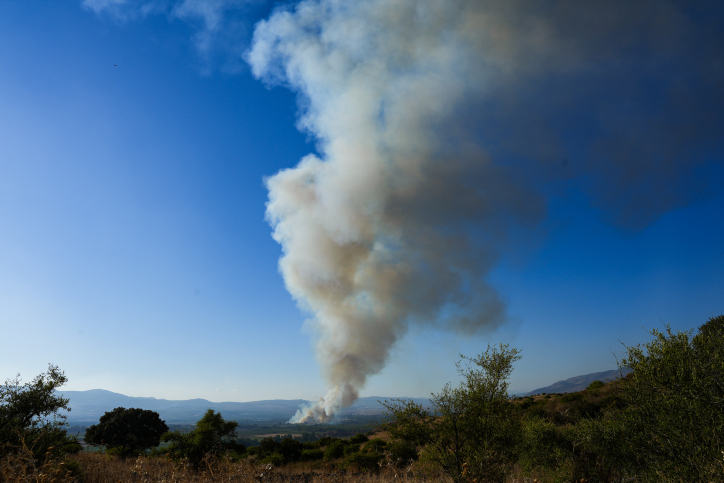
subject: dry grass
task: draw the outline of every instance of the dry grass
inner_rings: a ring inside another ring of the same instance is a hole
[[[349,482],[372,483],[387,483],[403,481],[422,483],[433,482],[448,483],[450,479],[421,467],[401,469],[390,467],[383,467],[377,472],[358,472],[353,469],[337,469],[330,465],[321,465],[313,466],[300,463],[279,468],[254,463],[253,459],[249,458],[236,462],[225,460],[208,460],[199,471],[195,471],[188,465],[176,463],[164,458],[141,457],[124,461],[114,456],[103,455],[98,453],[80,453],[69,458],[78,463],[83,473],[82,483],[137,482],[191,483],[232,482],[246,483],[271,482],[310,483],[345,483]]]
[[[23,441],[21,447],[0,459],[0,482],[27,483],[71,483],[77,480],[72,474],[66,461],[60,461],[52,459],[48,453],[46,461],[41,463],[36,460],[31,450]]]
[[[403,481],[413,483],[451,483],[451,479],[428,466],[418,463],[402,469],[387,465],[374,472],[361,472],[353,468],[340,469],[331,464],[319,462],[313,464],[297,463],[278,468],[255,463],[254,458],[247,458],[238,462],[210,459],[197,471],[187,464],[175,462],[165,458],[141,456],[135,459],[122,460],[116,456],[84,452],[69,456],[64,460],[51,460],[42,464],[34,462],[31,451],[24,449],[0,461],[0,482],[25,483],[124,483],[128,482],[147,483],[265,483],[395,483]],[[508,477],[508,483],[527,483],[546,480],[523,476],[518,470]],[[72,471],[74,466],[81,471]]]

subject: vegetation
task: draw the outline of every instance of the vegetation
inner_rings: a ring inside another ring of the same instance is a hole
[[[238,423],[232,421],[228,422],[223,419],[221,414],[209,409],[201,419],[197,422],[195,427],[192,431],[186,432],[179,431],[167,432],[162,436],[163,441],[172,443],[165,452],[173,459],[183,459],[189,462],[193,467],[198,468],[204,460],[213,457],[217,457],[229,452],[240,454],[245,451],[244,446],[235,442],[235,431]]]
[[[629,434],[629,443],[635,446],[637,470],[652,481],[659,480],[662,473],[678,481],[724,481],[724,371],[724,315],[711,319],[699,328],[698,334],[692,338],[691,332],[673,332],[667,327],[663,332],[653,331],[654,340],[645,345],[628,348],[628,356],[621,363],[634,369],[623,388],[622,396],[627,404],[620,417]]]
[[[38,376],[31,382],[23,384],[19,375],[0,386],[0,459],[6,458],[13,459],[26,471],[31,471],[36,466],[43,466],[70,453],[80,451],[80,446],[76,439],[68,435],[65,428],[65,415],[58,411],[65,410],[69,411],[67,398],[58,395],[54,392],[68,380],[57,366],[49,365],[47,372]]]
[[[71,457],[82,469],[83,483],[151,482],[156,483],[213,483],[222,482],[245,483],[271,482],[310,483],[397,483],[401,481],[430,482],[428,483],[445,481],[439,474],[433,473],[427,474],[406,472],[391,468],[383,468],[378,472],[362,472],[355,470],[332,469],[312,466],[305,463],[297,463],[281,467],[272,467],[267,464],[262,464],[251,457],[237,461],[223,458],[215,461],[210,465],[198,468],[161,457],[140,457],[135,460],[104,456],[99,453],[87,453],[83,452]],[[68,479],[63,481],[70,483],[75,480]],[[21,480],[8,480],[16,482]]]
[[[424,459],[438,465],[456,482],[471,480],[486,481],[502,481],[509,472],[515,460],[516,440],[520,430],[519,420],[513,416],[513,408],[507,399],[508,379],[512,371],[513,363],[520,358],[518,350],[502,344],[498,347],[490,347],[476,358],[463,357],[456,367],[463,380],[457,388],[447,384],[440,393],[434,394],[431,399],[432,412],[410,401],[401,401],[386,405],[393,423],[387,426],[391,434],[403,443],[420,447]]]
[[[313,442],[324,437],[349,438],[357,434],[374,430],[384,419],[383,414],[365,415],[348,415],[332,424],[324,423],[306,423],[302,425],[288,423],[287,420],[274,422],[270,421],[239,421],[236,431],[240,441],[247,446],[257,446],[264,437],[272,437],[278,442],[287,437],[303,442]]]
[[[414,445],[422,460],[434,463],[448,474],[453,481],[504,482],[517,470],[540,481],[574,481],[701,482],[724,481],[724,315],[708,320],[693,337],[692,332],[652,331],[653,340],[642,346],[627,347],[627,355],[620,363],[620,369],[631,369],[630,375],[608,384],[596,380],[585,390],[578,393],[507,399],[507,381],[519,353],[503,345],[489,350],[469,361],[467,368],[458,367],[463,380],[459,387],[447,386],[432,398],[433,410],[429,411],[404,400],[387,406],[390,416],[387,428],[398,442]]]
[[[171,443],[133,461],[98,453],[83,453],[42,459],[27,444],[29,434],[44,436],[43,425],[63,431],[47,418],[68,402],[47,392],[47,388],[66,381],[56,367],[27,386],[29,405],[20,404],[20,382],[5,385],[0,413],[4,458],[0,459],[0,481],[66,481],[70,482],[143,481],[187,482],[216,481],[288,481],[321,482],[413,480],[417,481],[486,482],[702,482],[724,481],[724,315],[708,320],[697,332],[653,331],[650,343],[627,348],[619,367],[632,372],[610,383],[595,381],[581,392],[509,398],[507,383],[520,352],[505,345],[491,347],[474,358],[463,357],[457,365],[462,381],[456,386],[448,384],[431,398],[431,409],[404,400],[387,403],[388,420],[376,430],[338,437],[322,434],[323,426],[294,435],[275,432],[247,449],[238,443],[237,423],[227,421],[210,409],[192,430],[167,432],[162,438]],[[36,423],[30,423],[16,414],[34,414]],[[32,388],[47,396],[32,398]],[[247,432],[244,441],[260,432]],[[6,431],[10,425],[21,432]]]
[[[126,409],[122,407],[118,407],[104,414],[97,425],[90,426],[85,433],[85,442],[100,446],[107,446],[111,451],[116,453],[123,458],[130,456],[136,456],[148,449],[158,446],[161,441],[161,437],[169,428],[156,412],[137,408]]]

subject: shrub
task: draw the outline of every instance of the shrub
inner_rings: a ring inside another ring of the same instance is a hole
[[[574,427],[565,428],[567,437],[571,444],[573,460],[571,475],[574,480],[599,481],[607,482],[612,481],[626,481],[628,477],[633,477],[629,470],[637,456],[637,448],[630,445],[625,438],[628,430],[625,424],[615,418],[590,418],[579,421]]]
[[[202,461],[209,456],[218,456],[230,451],[240,454],[245,452],[245,447],[235,442],[235,431],[238,423],[225,421],[219,413],[209,409],[197,423],[193,431],[185,433],[179,431],[167,432],[163,437],[163,441],[172,441],[168,451],[172,458],[177,459],[187,458],[194,467],[198,468]]]
[[[326,453],[320,449],[302,449],[301,460],[304,461],[314,461],[323,459]]]
[[[344,447],[344,455],[348,455],[354,453],[359,452],[360,448],[360,444],[349,444]]]
[[[276,452],[265,455],[260,461],[265,464],[271,464],[275,466],[283,466],[285,463],[285,458],[279,453]]]
[[[348,455],[345,460],[347,464],[352,465],[356,465],[361,469],[368,470],[375,469],[379,468],[379,463],[385,457],[381,454],[373,453],[367,453],[355,452]]]
[[[324,447],[328,446],[334,441],[338,439],[339,438],[334,438],[327,436],[321,438],[315,443],[310,443],[315,445],[315,447]]]
[[[299,461],[301,458],[303,447],[302,443],[294,440],[291,438],[284,438],[279,445],[279,452],[283,457],[285,463],[289,463]]]
[[[415,447],[408,442],[404,441],[389,443],[386,448],[394,465],[400,467],[405,466],[418,459],[419,455]]]
[[[324,454],[324,459],[328,461],[340,458],[344,455],[344,450],[345,444],[340,440],[335,438],[327,447]]]
[[[605,386],[605,383],[599,380],[594,380],[596,381],[591,382],[587,388],[585,388],[589,391],[593,391],[601,388]]]
[[[359,433],[349,439],[350,443],[357,444],[361,444],[367,442],[369,439],[365,434]]]
[[[561,402],[567,403],[580,401],[583,399],[583,395],[580,393],[569,393],[571,394],[566,394],[561,397]]]
[[[22,451],[27,457],[27,450],[31,451],[36,462],[43,463],[47,459],[60,457],[80,450],[80,445],[74,437],[68,436],[64,428],[66,416],[60,413],[61,410],[69,410],[68,405],[69,400],[56,393],[57,389],[68,381],[65,375],[57,366],[49,365],[47,372],[38,376],[32,382],[21,384],[20,374],[0,385],[0,458]]]
[[[721,451],[724,445],[724,315],[710,319],[699,328],[698,334],[692,337],[690,332],[674,332],[667,326],[663,332],[652,330],[654,340],[643,346],[627,347],[627,357],[621,361],[621,368],[630,367],[633,372],[621,382],[622,396],[625,406],[620,416],[622,423],[630,430],[626,432],[627,443],[636,449],[638,471],[653,481],[663,475],[673,481],[724,481],[724,468]]]
[[[381,453],[387,445],[387,442],[379,438],[375,438],[368,441],[364,446],[365,451],[372,452]]]
[[[556,468],[561,467],[571,453],[571,445],[562,430],[551,421],[541,418],[533,418],[526,421],[522,428],[521,457],[520,462],[525,470],[530,471],[539,467],[549,467]]]
[[[281,447],[281,443],[276,441],[272,437],[268,437],[261,440],[259,444],[257,453],[260,458],[263,458],[270,454],[275,453],[280,451]]]
[[[519,429],[517,414],[508,399],[507,389],[513,363],[520,358],[518,350],[502,344],[497,347],[488,346],[487,350],[474,358],[463,357],[457,365],[462,381],[456,388],[447,383],[440,393],[434,394],[430,401],[434,409],[430,411],[411,401],[400,401],[384,404],[388,411],[388,428],[393,437],[416,446],[422,446],[425,459],[437,465],[456,482],[471,480],[502,480],[515,462]]]

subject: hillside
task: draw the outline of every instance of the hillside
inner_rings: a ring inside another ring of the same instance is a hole
[[[593,373],[577,376],[564,380],[558,381],[548,386],[542,387],[526,393],[518,394],[520,396],[529,396],[541,394],[568,393],[576,392],[584,390],[589,384],[596,380],[607,382],[616,379],[621,375],[618,369],[616,370],[612,370]],[[631,371],[625,370],[624,369],[623,373],[624,375]]]

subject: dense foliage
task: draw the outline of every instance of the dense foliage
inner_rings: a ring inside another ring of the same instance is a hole
[[[447,386],[432,398],[432,411],[406,401],[387,406],[391,420],[386,426],[397,440],[415,447],[426,461],[434,463],[457,481],[503,482],[514,467],[541,481],[563,482],[576,481],[699,482],[724,481],[724,316],[718,316],[703,324],[697,333],[653,330],[653,341],[641,346],[626,347],[627,355],[620,363],[621,373],[631,371],[628,375],[608,384],[597,380],[582,392],[508,399],[506,380],[519,353],[504,346],[487,350],[459,372],[464,380],[459,387]]]
[[[631,437],[629,443],[635,446],[639,471],[652,481],[660,480],[662,475],[683,481],[724,481],[724,378],[724,316],[717,316],[701,326],[696,336],[692,337],[690,332],[672,332],[668,327],[662,332],[653,330],[654,340],[643,346],[630,347],[623,364],[632,368],[633,372],[622,387],[622,395],[628,406],[621,416]]]
[[[48,458],[58,457],[68,453],[76,452],[81,448],[75,438],[68,436],[65,427],[65,415],[58,411],[64,410],[69,411],[68,399],[56,394],[56,390],[67,382],[67,378],[57,366],[49,365],[47,372],[38,376],[31,382],[23,384],[19,375],[0,386],[0,457],[23,450],[31,452],[35,460],[41,462]]]
[[[166,451],[173,459],[184,459],[190,462],[194,467],[198,467],[205,459],[212,457],[219,456],[228,452],[241,453],[245,450],[244,446],[235,442],[235,431],[238,423],[231,421],[225,421],[221,415],[210,408],[196,424],[194,430],[187,432],[179,431],[167,432],[162,436],[163,441],[172,443]]]
[[[513,408],[508,401],[508,381],[514,362],[520,358],[518,350],[502,344],[498,347],[490,347],[476,358],[463,358],[457,365],[462,381],[456,388],[449,384],[431,398],[432,409],[428,410],[410,401],[401,401],[385,404],[394,423],[388,426],[390,433],[401,441],[421,447],[424,459],[438,465],[457,482],[470,479],[485,480],[503,480],[515,461],[516,439],[520,431],[518,418],[513,417]]]
[[[167,432],[169,428],[156,412],[137,408],[128,408],[119,407],[103,414],[98,424],[90,426],[86,431],[84,440],[88,443],[100,446],[107,446],[112,452],[116,452],[122,457],[135,456],[150,448],[160,445],[162,435]]]

